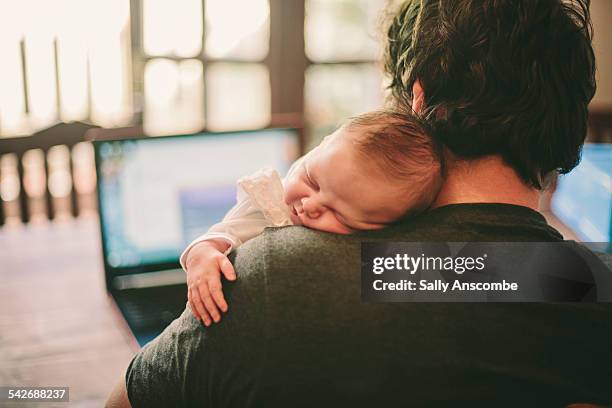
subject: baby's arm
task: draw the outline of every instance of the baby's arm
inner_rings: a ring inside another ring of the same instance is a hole
[[[188,292],[188,301],[193,314],[197,319],[203,321],[206,326],[210,325],[213,321],[217,322],[221,319],[219,310],[227,312],[227,304],[222,293],[220,277],[221,273],[229,280],[235,280],[236,276],[232,264],[223,253],[229,245],[224,241],[212,239],[201,242],[193,248],[186,264],[186,269]]]
[[[282,183],[277,172],[261,171],[239,181],[238,192],[238,203],[227,213],[222,222],[216,224],[205,234],[194,240],[185,250],[180,258],[181,265],[187,274],[188,298],[194,316],[208,325],[213,321],[218,322],[221,317],[219,310],[226,312],[228,307],[221,290],[221,273],[229,280],[235,280],[236,276],[232,266],[226,255],[247,241],[262,233],[265,227],[272,226],[287,225],[291,221],[283,215]]]
[[[220,223],[216,224],[205,234],[194,240],[185,250],[180,258],[181,265],[187,274],[188,298],[191,309],[195,317],[203,321],[205,325],[220,321],[221,317],[220,311],[227,312],[228,308],[221,289],[221,273],[229,280],[235,280],[236,276],[232,265],[226,255],[250,239],[262,233],[265,226],[270,226],[270,222],[265,219],[263,213],[254,205],[249,197],[245,198],[232,208]]]

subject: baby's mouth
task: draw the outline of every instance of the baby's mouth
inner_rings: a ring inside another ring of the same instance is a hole
[[[294,225],[303,225],[303,223],[295,207],[292,205],[291,207],[290,205],[291,215],[292,215],[291,218]]]

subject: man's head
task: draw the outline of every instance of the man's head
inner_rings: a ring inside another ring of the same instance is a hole
[[[516,171],[523,180],[537,188],[542,188],[545,176],[554,171],[569,172],[578,162],[587,127],[587,106],[595,91],[595,64],[591,41],[591,26],[588,8],[589,0],[562,1],[558,0],[409,0],[402,4],[389,25],[384,67],[391,78],[390,86],[395,103],[405,107],[412,105],[414,84],[418,81],[425,93],[423,116],[437,138],[456,155],[467,159],[498,154]]]

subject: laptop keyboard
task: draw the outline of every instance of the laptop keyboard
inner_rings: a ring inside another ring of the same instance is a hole
[[[187,302],[186,291],[186,285],[175,285],[171,286],[137,289],[124,290],[113,294],[128,323],[136,335],[139,330],[159,329],[159,333],[172,321],[178,317],[183,311]]]

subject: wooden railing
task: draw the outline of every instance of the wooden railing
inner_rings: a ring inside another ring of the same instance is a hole
[[[34,216],[41,220],[53,220],[59,214],[70,217],[77,217],[85,210],[96,211],[95,186],[95,167],[92,148],[90,140],[113,139],[140,137],[144,135],[142,126],[112,129],[105,129],[82,123],[76,122],[67,124],[62,123],[29,136],[13,138],[0,138],[0,227],[8,222],[29,223]],[[273,116],[269,127],[291,127],[303,130],[302,114],[278,114]],[[302,134],[301,141],[303,152],[304,138]],[[61,163],[57,167],[58,155]]]
[[[5,223],[7,216],[15,216],[25,223],[30,222],[33,206],[40,204],[37,209],[43,208],[47,219],[54,219],[56,214],[55,202],[64,199],[68,206],[69,213],[73,216],[79,216],[78,190],[75,186],[75,176],[80,159],[71,155],[79,144],[83,151],[86,132],[95,126],[77,122],[72,123],[61,123],[26,137],[0,138],[0,226]],[[65,158],[63,169],[56,169],[59,155]],[[81,166],[89,166],[87,162]]]

